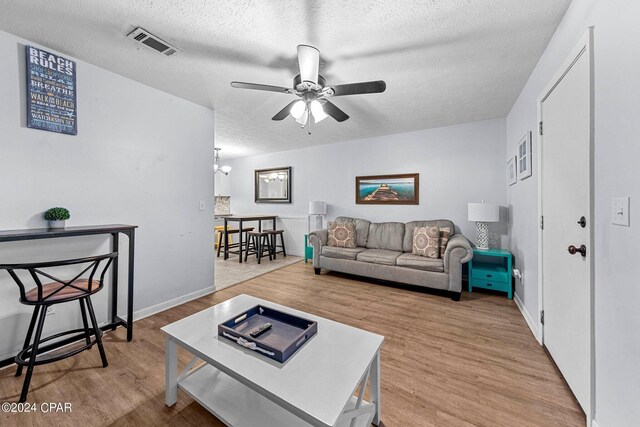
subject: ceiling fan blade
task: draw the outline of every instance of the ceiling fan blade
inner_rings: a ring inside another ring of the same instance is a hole
[[[349,116],[340,109],[334,104],[327,100],[323,105],[323,110],[324,108],[325,113],[334,118],[337,122],[342,122],[350,118]]]
[[[299,101],[300,100],[294,100],[288,104],[281,110],[275,115],[273,116],[272,120],[276,121],[280,121],[285,119],[290,113],[291,108],[295,103]]]
[[[300,74],[302,82],[310,82],[316,85],[318,81],[319,61],[319,50],[314,47],[306,45],[298,45],[297,48]]]
[[[237,88],[257,90],[276,92],[283,93],[294,93],[292,89],[284,87],[268,85],[258,84],[243,82],[232,81],[231,84],[232,87]]]
[[[361,94],[378,93],[383,93],[386,89],[386,83],[381,80],[373,81],[356,83],[339,85],[331,86],[334,92],[333,96],[340,96]]]

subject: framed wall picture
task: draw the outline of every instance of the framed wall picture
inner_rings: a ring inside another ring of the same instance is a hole
[[[521,180],[528,178],[532,175],[532,164],[531,141],[531,132],[526,132],[524,136],[520,140],[518,143],[517,160],[517,169],[518,179]]]
[[[507,162],[507,182],[509,186],[516,184],[517,180],[517,173],[516,166],[518,157],[516,156],[510,158]]]
[[[283,167],[279,168],[275,168],[255,170],[254,174],[255,182],[255,203],[291,203],[291,167]]]
[[[77,135],[76,77],[76,62],[32,46],[26,46],[26,64],[27,126],[31,128],[73,135]]]
[[[360,176],[356,177],[356,204],[378,204],[401,205],[419,205],[419,173],[413,173],[411,174],[383,175],[369,176]]]

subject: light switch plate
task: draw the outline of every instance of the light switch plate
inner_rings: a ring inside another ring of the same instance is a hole
[[[612,224],[630,227],[629,215],[630,199],[629,197],[613,197],[612,201],[611,220]]]
[[[201,211],[205,211],[206,209],[206,202],[202,200],[200,201],[199,202],[199,210]]]

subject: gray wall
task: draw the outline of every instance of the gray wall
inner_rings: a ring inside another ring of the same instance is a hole
[[[231,205],[233,213],[273,213],[286,216],[307,215],[309,200],[325,200],[328,204],[328,218],[344,215],[364,218],[374,221],[404,221],[443,218],[451,219],[465,235],[475,242],[475,224],[467,221],[467,203],[485,201],[506,205],[506,175],[504,161],[504,118],[459,125],[350,141],[232,160],[228,162],[233,168],[231,175]],[[355,205],[355,176],[410,173],[420,173],[420,204],[411,206]],[[293,204],[254,204],[253,170],[281,166],[293,166],[292,190]],[[492,232],[506,244],[506,209],[503,209],[502,223],[492,227]],[[286,122],[293,132],[300,132],[301,143],[306,136],[295,124]]]
[[[637,362],[640,358],[640,315],[636,306],[640,300],[640,289],[637,285],[640,269],[636,254],[640,235],[638,210],[633,208],[640,197],[640,176],[637,166],[640,150],[637,138],[640,132],[640,82],[638,71],[640,67],[640,27],[636,24],[640,13],[640,1],[574,0],[506,120],[506,143],[508,155],[513,153],[515,143],[525,131],[536,129],[536,99],[589,26],[594,26],[595,98],[595,216],[593,222],[595,229],[595,320],[596,342],[596,419],[600,427],[636,426],[640,416],[640,407],[637,403],[640,392],[640,369]],[[524,302],[527,312],[536,320],[538,311],[537,242],[537,181],[534,157],[534,176],[509,188],[508,198],[511,209],[510,246],[517,258],[517,266],[524,271],[525,283],[517,286],[516,293]],[[631,196],[631,228],[610,225],[611,197]]]
[[[0,100],[0,207],[0,229],[14,229],[46,227],[41,213],[48,208],[61,205],[69,208],[72,216],[68,226],[97,224],[124,223],[137,224],[135,310],[142,314],[155,306],[190,293],[213,288],[212,205],[213,112],[209,110],[83,62],[77,60],[78,112],[78,136],[71,136],[25,128],[25,100],[24,45],[30,43],[0,31]],[[95,237],[0,244],[0,262],[61,259],[107,252],[109,248],[105,237]],[[0,355],[13,354],[24,338],[31,309],[18,303],[18,288],[5,272],[0,272]],[[80,322],[77,304],[62,304],[57,309],[56,314],[47,318],[48,330],[57,330]],[[99,321],[106,321],[108,288],[95,295],[94,302]],[[207,211],[198,211],[198,200],[207,200]],[[121,238],[121,249],[126,256],[127,238]],[[124,281],[127,262],[123,262],[120,279]],[[123,314],[125,307],[123,297],[119,311]]]

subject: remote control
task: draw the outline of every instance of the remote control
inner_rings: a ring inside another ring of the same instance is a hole
[[[262,334],[267,331],[272,327],[272,323],[265,323],[249,332],[249,335],[254,338],[256,338]]]

